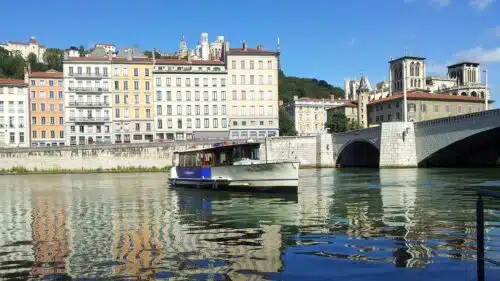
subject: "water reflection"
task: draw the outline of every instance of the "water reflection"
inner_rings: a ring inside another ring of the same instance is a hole
[[[6,176],[0,178],[2,193],[0,200],[0,278],[10,279],[75,277],[82,278],[115,278],[145,280],[171,278],[206,280],[264,280],[342,278],[363,280],[368,277],[382,280],[393,278],[422,280],[447,278],[469,280],[474,277],[474,195],[478,185],[487,181],[490,186],[500,182],[496,169],[476,171],[399,169],[393,170],[306,170],[302,171],[298,197],[241,194],[178,189],[169,189],[164,174],[133,174]],[[490,256],[499,256],[499,204],[489,200],[491,210],[487,211],[487,243]],[[489,267],[490,272],[500,273],[497,268]]]

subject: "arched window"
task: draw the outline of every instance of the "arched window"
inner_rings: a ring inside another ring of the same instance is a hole
[[[471,96],[476,97],[477,97],[477,94],[474,90],[472,93],[471,91]]]
[[[485,98],[484,93],[482,90],[480,93],[481,98],[485,99],[483,98]]]
[[[410,87],[413,87],[413,79],[410,79]]]
[[[421,81],[419,78],[418,83],[418,88],[421,88]]]
[[[410,76],[414,76],[415,74],[415,66],[413,62],[410,64]]]
[[[462,96],[467,96],[467,93],[466,92],[462,92],[461,95]]]
[[[417,63],[416,65],[415,74],[416,76],[420,76],[420,63]]]

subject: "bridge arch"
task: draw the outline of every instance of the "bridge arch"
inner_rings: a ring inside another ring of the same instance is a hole
[[[361,167],[378,168],[380,161],[380,152],[378,148],[373,144],[366,140],[360,139],[356,139],[346,143],[340,150],[336,162],[336,166],[341,168],[352,167]]]
[[[500,143],[500,127],[495,128],[479,132],[459,140],[435,152],[418,163],[419,167],[494,167],[500,165],[500,148],[498,144]]]

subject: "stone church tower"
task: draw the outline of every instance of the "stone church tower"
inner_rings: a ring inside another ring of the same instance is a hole
[[[357,118],[359,123],[362,128],[364,128],[368,127],[368,116],[367,107],[369,100],[369,94],[370,90],[369,83],[364,75],[362,76],[361,76],[358,89],[356,90],[357,96]]]

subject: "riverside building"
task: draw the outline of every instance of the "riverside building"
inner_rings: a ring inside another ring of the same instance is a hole
[[[222,61],[198,60],[191,60],[189,56],[187,59],[156,59],[154,63],[155,109],[154,118],[156,137],[159,141],[168,140],[219,139],[225,139],[229,138],[228,115],[227,76],[226,67]]]
[[[64,145],[64,115],[63,72],[52,71],[43,72],[27,72],[26,75],[29,82],[29,102],[31,130],[31,146],[51,146]]]
[[[154,112],[153,79],[153,67],[152,60],[144,56],[139,52],[132,52],[133,49],[127,49],[116,57],[112,59],[112,97],[113,143],[127,143],[152,142],[154,138],[154,121],[153,116]]]
[[[28,103],[28,87],[26,79],[23,80],[0,78],[0,147],[29,147],[29,125],[28,120],[29,116]]]
[[[64,60],[64,82],[65,124],[65,128],[66,134],[65,141],[67,145],[82,145],[112,143],[111,95],[110,90],[111,79],[110,70],[112,57],[103,50],[96,48],[93,53],[86,57],[71,57],[67,56]]]
[[[279,62],[279,44],[278,51],[266,51],[262,45],[258,45],[257,48],[248,48],[246,41],[241,48],[234,48],[230,49],[227,43],[224,47],[227,52],[225,57],[228,70],[227,76],[229,80],[227,89],[229,102],[230,134],[230,139],[245,138],[270,137],[279,135],[278,86]]]

